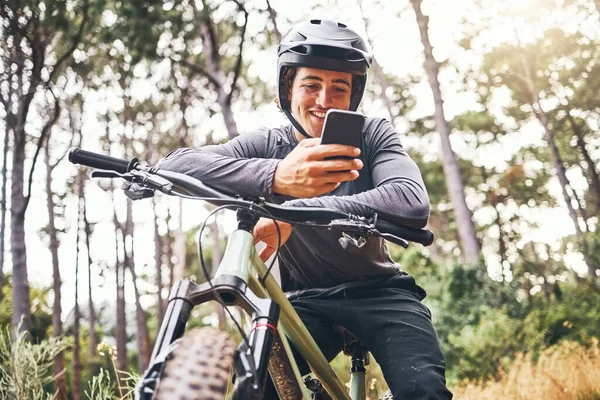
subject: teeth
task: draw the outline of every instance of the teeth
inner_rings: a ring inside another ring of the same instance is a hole
[[[311,114],[316,116],[320,118],[324,118],[326,114],[327,113],[319,112],[311,112]]]

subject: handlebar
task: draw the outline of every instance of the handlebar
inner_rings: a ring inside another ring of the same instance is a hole
[[[108,171],[94,176],[121,178],[140,185],[146,189],[157,190],[167,194],[204,200],[216,205],[238,205],[250,208],[258,206],[269,213],[271,217],[287,222],[323,221],[329,223],[329,228],[334,227],[343,231],[347,230],[352,233],[374,234],[406,247],[405,241],[415,242],[427,246],[433,243],[434,236],[431,231],[403,226],[378,218],[372,222],[360,217],[334,209],[315,207],[297,207],[287,206],[261,201],[251,201],[230,196],[206,185],[199,180],[187,175],[140,164],[136,158],[128,161],[72,147],[67,155],[70,162],[102,170]],[[376,232],[372,231],[371,227],[375,228]]]
[[[74,164],[79,164],[102,170],[114,171],[122,174],[130,171],[133,167],[137,160],[128,161],[96,153],[83,150],[79,148],[73,148],[69,150],[68,157],[69,161]]]

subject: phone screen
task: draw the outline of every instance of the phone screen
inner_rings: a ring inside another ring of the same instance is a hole
[[[361,148],[362,132],[365,120],[365,116],[361,113],[350,111],[331,109],[327,111],[321,137],[321,144],[343,144]]]

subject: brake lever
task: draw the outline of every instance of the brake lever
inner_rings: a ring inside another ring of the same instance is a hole
[[[409,242],[404,239],[401,238],[391,234],[386,233],[382,233],[378,231],[377,235],[383,238],[404,248],[408,248],[409,244]]]
[[[125,175],[130,175],[129,173],[123,174],[118,173],[113,171],[103,170],[96,170],[92,172],[91,177],[94,178],[122,178],[127,180],[131,176],[127,176]]]

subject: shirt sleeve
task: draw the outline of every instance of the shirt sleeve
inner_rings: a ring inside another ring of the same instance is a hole
[[[365,143],[366,161],[369,163],[373,188],[359,193],[343,196],[332,195],[306,199],[293,199],[284,204],[289,205],[316,206],[331,208],[361,216],[370,216],[375,212],[383,218],[391,222],[417,228],[421,228],[426,225],[429,217],[430,207],[429,198],[419,168],[401,145],[398,134],[392,125],[385,119],[368,119],[365,131]]]
[[[205,184],[218,190],[231,194],[252,197],[271,197],[273,182],[276,166],[280,160],[267,158],[270,130],[260,130],[254,132],[241,135],[224,144],[205,146],[201,148],[182,148],[172,151],[157,164],[158,168],[185,174],[200,180]]]

